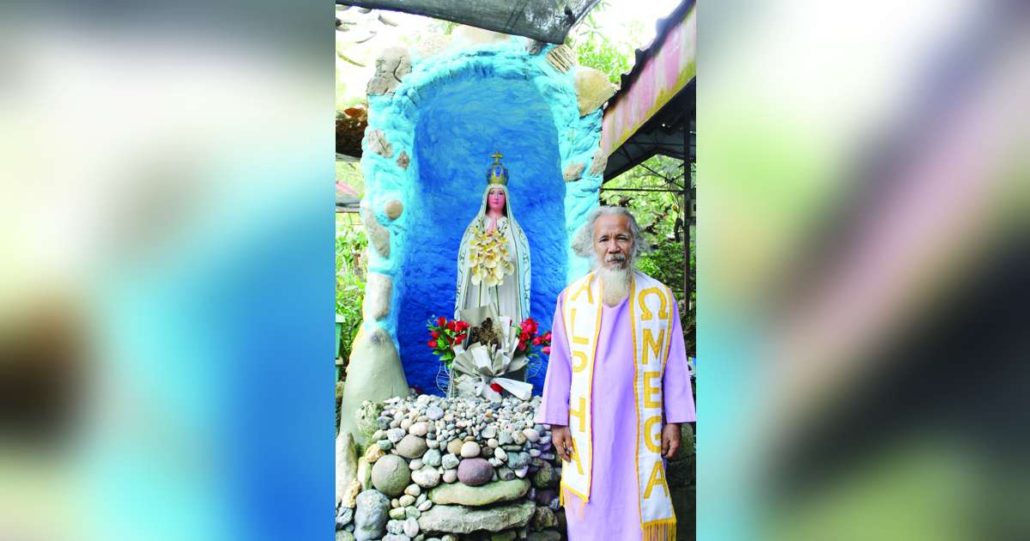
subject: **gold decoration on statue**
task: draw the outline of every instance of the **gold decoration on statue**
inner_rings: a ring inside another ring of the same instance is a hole
[[[488,169],[487,174],[488,185],[507,185],[508,181],[508,172],[505,166],[501,162],[503,155],[498,151],[491,155],[494,161]]]

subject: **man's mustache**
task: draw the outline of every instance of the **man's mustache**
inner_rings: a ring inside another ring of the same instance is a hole
[[[605,261],[608,262],[626,262],[626,256],[622,254],[613,254],[606,256]]]

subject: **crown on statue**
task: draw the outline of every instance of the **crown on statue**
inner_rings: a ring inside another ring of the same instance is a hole
[[[501,163],[502,154],[496,151],[491,157],[493,158],[493,162],[488,169],[487,174],[488,185],[506,185],[508,181],[508,171]]]

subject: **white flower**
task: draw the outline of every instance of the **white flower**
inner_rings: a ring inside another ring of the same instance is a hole
[[[495,286],[503,282],[504,277],[514,272],[514,268],[508,248],[506,239],[503,234],[497,231],[489,232],[478,230],[474,235],[470,250],[470,266],[472,283],[477,285],[482,283],[488,286]]]

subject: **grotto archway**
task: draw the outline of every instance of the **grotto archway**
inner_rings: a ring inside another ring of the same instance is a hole
[[[422,99],[414,136],[412,166],[416,183],[407,209],[408,217],[407,248],[399,279],[397,337],[408,382],[427,391],[434,390],[439,363],[426,346],[425,322],[433,316],[453,314],[459,240],[477,211],[486,185],[485,174],[492,152],[501,151],[508,169],[512,211],[529,238],[532,263],[531,288],[531,316],[549,330],[555,301],[565,283],[567,258],[564,207],[565,184],[562,178],[557,131],[546,102],[530,80],[469,75],[440,86]],[[542,372],[529,380],[539,389],[542,385]]]

